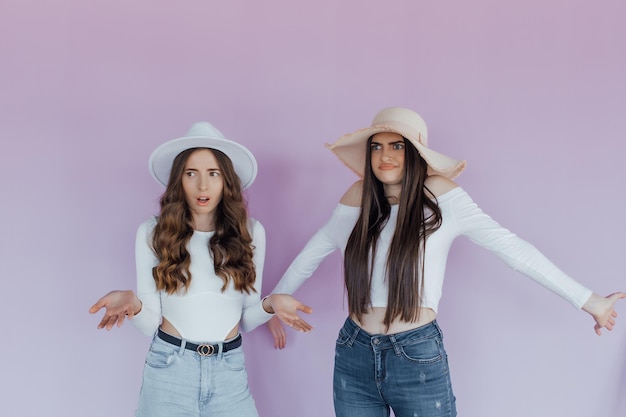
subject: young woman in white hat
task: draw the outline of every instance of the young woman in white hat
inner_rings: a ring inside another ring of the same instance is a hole
[[[121,325],[126,317],[145,334],[154,338],[146,358],[137,416],[166,417],[177,415],[194,416],[253,417],[258,415],[248,387],[239,328],[248,331],[267,321],[273,314],[272,304],[284,303],[292,310],[309,310],[288,295],[272,295],[262,300],[260,296],[265,250],[265,232],[261,223],[248,217],[241,190],[251,185],[257,173],[256,160],[247,148],[227,139],[208,122],[196,123],[186,136],[164,143],[153,152],[149,161],[149,169],[154,178],[167,187],[161,198],[159,215],[144,222],[138,229],[136,243],[137,295],[132,291],[112,291],[90,308],[92,314],[105,307],[106,311],[98,327],[110,329],[115,325]],[[300,320],[293,316],[298,330],[308,331],[311,327],[299,327]]]
[[[446,417],[457,415],[441,331],[436,321],[448,251],[455,237],[464,235],[497,255],[506,263],[593,316],[597,334],[603,326],[611,330],[615,323],[614,303],[626,294],[617,293],[605,298],[598,296],[563,273],[531,245],[502,227],[479,209],[467,193],[452,181],[464,169],[465,163],[428,149],[426,124],[418,114],[408,109],[395,107],[382,110],[375,117],[371,126],[342,137],[329,147],[344,163],[363,179],[355,183],[345,194],[326,225],[315,234],[287,270],[273,292],[291,294],[310,276],[324,258],[338,248],[344,254],[344,275],[350,314],[339,333],[336,348],[333,392],[336,415],[340,417],[371,417],[388,416],[391,408],[397,417],[421,416]],[[269,324],[277,346],[284,347],[285,335],[281,325],[273,320]],[[302,319],[289,322],[296,327],[302,326]]]

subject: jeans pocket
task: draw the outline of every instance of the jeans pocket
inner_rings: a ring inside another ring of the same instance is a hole
[[[237,348],[227,352],[223,354],[223,363],[225,368],[232,371],[240,371],[245,369],[245,359],[243,350],[241,348]]]
[[[149,366],[155,368],[166,368],[172,366],[175,362],[177,356],[175,350],[167,346],[161,344],[153,343],[150,348],[146,357],[145,363]]]
[[[428,364],[442,361],[443,357],[442,350],[439,341],[435,338],[431,338],[427,339],[421,339],[409,344],[403,345],[401,348],[403,357],[412,362],[424,364]]]

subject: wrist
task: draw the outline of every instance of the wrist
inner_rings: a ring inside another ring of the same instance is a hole
[[[275,314],[275,312],[272,306],[271,297],[272,296],[267,296],[262,299],[262,307],[265,311],[266,312],[270,314]]]
[[[134,312],[135,310],[134,315],[136,315],[140,313],[142,309],[142,303],[139,299],[138,302],[138,308],[136,308],[135,307]]]
[[[603,297],[601,297],[594,293],[592,293],[590,297],[588,299],[583,305],[581,309],[586,312],[593,315],[596,311],[597,310],[598,302]]]

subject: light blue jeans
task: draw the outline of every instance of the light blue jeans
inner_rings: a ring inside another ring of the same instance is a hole
[[[348,318],[339,333],[336,344],[333,392],[336,417],[389,417],[391,408],[396,417],[412,417],[416,416],[437,417],[456,417],[455,398],[452,391],[446,352],[443,345],[442,334],[436,321],[409,331],[387,335],[371,335],[364,331],[352,320]]]
[[[249,392],[243,349],[239,347],[224,353],[221,348],[213,356],[201,356],[197,352],[173,345],[155,336],[148,352],[143,374],[143,380],[136,417],[258,417],[254,401]]]

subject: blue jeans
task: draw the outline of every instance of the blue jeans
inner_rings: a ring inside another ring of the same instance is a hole
[[[389,417],[391,408],[396,417],[456,417],[456,407],[449,373],[447,357],[443,344],[441,331],[435,321],[421,327],[401,333],[386,335],[371,335],[364,331],[349,317],[340,330],[336,345],[333,392],[336,417]]]
[[[139,398],[139,405],[136,413],[136,417],[198,417],[202,416],[221,417],[258,417],[254,401],[249,392],[243,350],[239,347],[224,353],[221,347],[213,356],[201,356],[197,352],[173,345],[155,336],[148,352],[144,369],[142,386]]]

